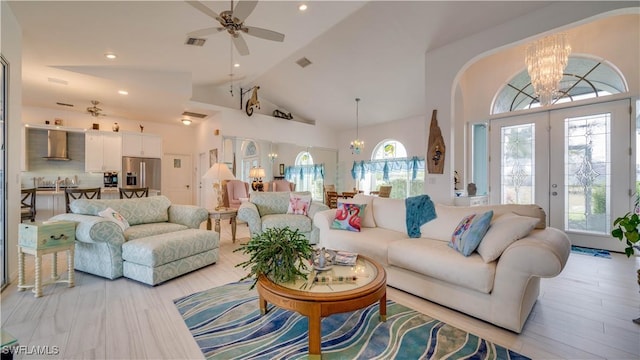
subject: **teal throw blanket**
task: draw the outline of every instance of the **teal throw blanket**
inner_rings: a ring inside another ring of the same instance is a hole
[[[421,237],[420,226],[436,218],[437,217],[434,204],[428,195],[419,195],[417,196],[405,198],[406,212],[406,226],[409,237],[413,238],[417,238]]]

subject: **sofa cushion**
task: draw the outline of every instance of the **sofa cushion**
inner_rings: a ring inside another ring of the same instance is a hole
[[[331,225],[332,229],[346,230],[351,231],[360,232],[362,219],[367,204],[345,203],[339,201],[337,207],[336,213]]]
[[[70,206],[72,213],[99,216],[100,212],[110,207],[122,215],[127,220],[130,225],[159,222],[165,222],[169,220],[168,215],[168,210],[171,205],[170,200],[164,196],[151,196],[153,197],[126,199],[78,199],[71,202]]]
[[[494,212],[491,210],[481,214],[472,214],[464,217],[456,228],[449,243],[450,247],[456,250],[465,256],[468,256],[475,251],[488,230]]]
[[[387,256],[388,248],[390,244],[401,239],[406,238],[406,234],[392,230],[378,227],[374,228],[362,228],[360,232],[354,232],[335,230],[328,230],[330,235],[322,237],[321,246],[335,250],[343,250],[362,254],[371,258],[384,266],[388,265]]]
[[[477,251],[485,262],[488,263],[493,261],[500,257],[503,251],[514,242],[524,237],[530,233],[541,219],[526,216],[522,216],[511,213],[507,213],[496,218],[492,223],[489,229],[478,247]]]
[[[478,212],[479,210],[472,207],[462,207],[450,206],[439,204],[435,204],[436,218],[424,224],[420,228],[422,238],[434,239],[449,242],[452,234],[457,226],[464,217]]]
[[[311,218],[304,215],[282,214],[273,214],[271,215],[267,215],[262,217],[262,229],[263,231],[269,228],[281,228],[288,227],[292,230],[298,230],[302,232],[309,232],[312,230],[311,225]]]
[[[406,225],[406,208],[404,199],[396,199],[375,197],[373,200],[373,213],[376,226],[402,233],[406,236],[407,232]],[[453,228],[449,233],[450,236],[453,230]]]
[[[132,240],[145,237],[166,233],[180,231],[187,229],[189,228],[185,225],[174,223],[165,222],[161,223],[155,223],[143,224],[135,225],[130,227],[125,230],[124,235],[126,241]]]
[[[122,247],[122,256],[123,260],[150,267],[155,267],[211,250],[219,247],[219,238],[217,233],[205,230],[195,229],[188,229],[186,230],[156,235],[138,239],[126,242]]]
[[[256,206],[261,217],[262,216],[273,214],[286,214],[289,206],[290,192],[253,192],[250,198],[250,202]],[[310,192],[296,192],[293,194],[304,195],[310,195]]]
[[[368,205],[364,209],[364,216],[362,219],[362,227],[370,227],[372,228],[377,226],[374,219],[373,210],[373,199],[376,197],[362,194],[356,194],[351,200],[347,199],[342,200],[346,203],[351,202],[359,204],[364,204]]]
[[[421,238],[407,238],[390,243],[388,251],[388,264],[409,270],[453,284],[485,293],[490,293],[493,288],[496,266],[495,262],[485,263],[480,256],[476,253],[464,258],[456,251],[448,246],[448,243]]]

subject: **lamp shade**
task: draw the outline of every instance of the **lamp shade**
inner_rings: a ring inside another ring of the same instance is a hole
[[[250,172],[249,176],[253,178],[262,178],[266,176],[266,174],[264,168],[260,167],[254,167],[250,169]]]
[[[208,169],[206,173],[202,177],[203,179],[222,180],[231,180],[235,179],[234,175],[231,172],[226,164],[220,163],[215,163],[212,167]]]

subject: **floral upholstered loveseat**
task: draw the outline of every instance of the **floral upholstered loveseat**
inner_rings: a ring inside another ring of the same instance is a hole
[[[306,215],[287,214],[291,198],[291,193],[295,196],[305,196],[311,198],[311,192],[253,192],[250,197],[250,200],[241,204],[239,209],[237,218],[248,223],[249,228],[251,235],[258,234],[269,228],[281,228],[288,227],[293,230],[298,230],[308,239],[311,244],[317,244],[319,237],[319,231],[313,224],[313,217],[317,212],[330,209],[322,203],[311,201]]]
[[[67,220],[76,222],[75,269],[114,280],[122,276],[153,285],[216,262],[218,258],[219,233],[199,229],[201,223],[207,220],[209,215],[207,210],[196,206],[172,204],[166,196],[155,196],[145,198],[102,200],[77,199],[70,204],[72,213],[56,215],[50,220]],[[98,215],[109,207],[122,216],[131,226],[123,230],[117,222]]]

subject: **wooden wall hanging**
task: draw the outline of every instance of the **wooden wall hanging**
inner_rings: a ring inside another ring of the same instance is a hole
[[[432,113],[428,142],[427,160],[427,168],[429,173],[438,174],[443,174],[446,149],[444,141],[437,120],[437,111],[435,108]]]

